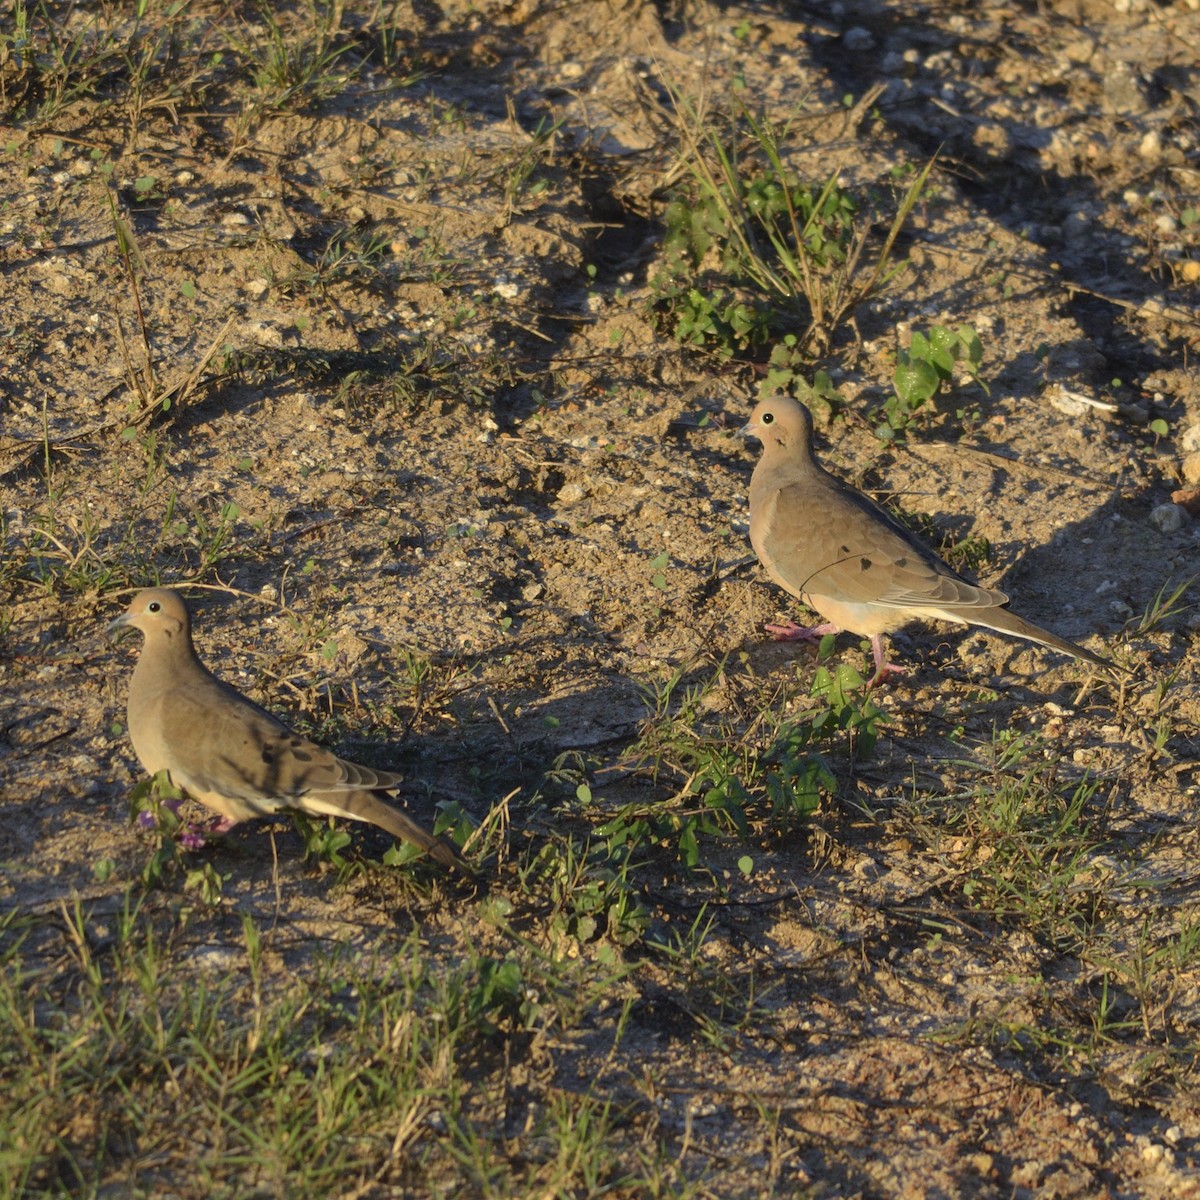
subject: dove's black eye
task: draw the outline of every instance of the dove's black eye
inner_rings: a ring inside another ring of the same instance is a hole
[[[774,415],[767,411],[762,418],[762,422],[764,425],[768,425],[774,422]]]
[[[160,611],[161,606],[159,602],[154,601],[147,604],[147,611],[154,613]]]

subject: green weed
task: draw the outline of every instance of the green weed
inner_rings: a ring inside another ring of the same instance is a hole
[[[998,739],[988,750],[989,765],[961,808],[941,815],[938,842],[951,847],[962,895],[970,906],[999,920],[1014,922],[1053,948],[1077,952],[1088,944],[1107,909],[1104,889],[1097,886],[1092,861],[1106,840],[1106,807],[1094,804],[1099,785],[1095,779],[1060,780],[1061,763],[1043,756],[1035,740],[1017,735]]]
[[[725,679],[723,666],[699,683],[687,685],[682,668],[646,693],[648,712],[640,738],[623,754],[620,768],[669,786],[672,793],[660,802],[626,804],[596,829],[611,849],[665,846],[689,869],[708,865],[708,843],[719,845],[734,837],[745,842],[764,822],[777,830],[786,829],[816,811],[822,795],[835,790],[835,781],[823,751],[843,740],[861,755],[871,752],[882,713],[861,694],[863,678],[847,667],[831,673],[820,667],[812,685],[811,704],[801,713],[785,716],[772,702],[759,710],[750,729],[722,714],[709,701],[710,693]]]
[[[394,941],[393,953],[368,958],[341,946],[309,957],[307,969],[275,987],[267,982],[263,960],[281,947],[278,937],[247,913],[241,918],[242,939],[215,968],[188,969],[189,957],[169,952],[174,932],[138,903],[128,901],[107,923],[78,903],[63,913],[64,938],[70,958],[50,973],[25,974],[19,943],[0,970],[0,1045],[3,1061],[21,1065],[6,1074],[6,1126],[10,1133],[0,1150],[0,1188],[6,1194],[67,1190],[94,1194],[103,1179],[150,1179],[167,1160],[187,1161],[195,1195],[224,1191],[233,1177],[294,1195],[324,1194],[353,1172],[390,1174],[400,1167],[405,1147],[428,1133],[434,1112],[446,1123],[472,1122],[460,1054],[478,1055],[528,989],[521,974],[479,956],[442,975],[430,969],[418,936]]]
[[[639,900],[633,878],[633,848],[616,849],[599,844],[586,846],[569,836],[548,840],[519,874],[524,889],[544,897],[548,905],[549,929],[557,940],[586,944],[602,939],[614,946],[628,946],[639,940],[648,923],[648,913]],[[591,803],[591,794],[582,784],[577,798],[586,809]]]
[[[1127,990],[1136,1002],[1142,1031],[1148,1041],[1172,1042],[1187,1022],[1186,1015],[1175,1013],[1176,1004],[1183,999],[1200,964],[1200,920],[1195,915],[1181,914],[1168,913],[1176,927],[1166,934],[1153,928],[1155,922],[1149,914],[1144,916],[1140,927],[1131,938],[1124,935],[1114,936],[1108,946],[1102,943],[1089,951],[1087,958],[1090,964],[1104,973],[1103,978]]]
[[[530,202],[543,197],[551,182],[542,169],[554,162],[558,130],[565,124],[562,118],[555,120],[543,115],[518,151],[504,167],[501,178],[505,209],[509,219]],[[508,102],[509,122],[515,130],[521,129],[510,98]]]
[[[256,94],[245,112],[257,119],[261,114],[288,109],[302,110],[343,93],[361,68],[361,63],[345,58],[355,47],[341,29],[343,4],[308,0],[309,19],[286,29],[275,7],[262,0],[255,5],[258,24],[247,28],[235,44],[250,73]]]
[[[685,929],[675,929],[647,940],[647,946],[666,967],[682,998],[682,1005],[693,1020],[701,1039],[723,1053],[731,1052],[735,1036],[768,1019],[767,991],[761,988],[754,972],[732,974],[718,961],[704,952],[713,924],[713,916],[703,907]]]
[[[665,210],[665,266],[655,283],[659,306],[678,341],[709,350],[724,358],[754,352],[779,338],[772,364],[779,380],[828,348],[837,330],[894,277],[897,268],[891,262],[896,238],[920,196],[929,168],[919,174],[899,203],[884,239],[867,260],[869,222],[860,203],[831,177],[820,183],[799,182],[786,166],[786,135],[767,118],[742,109],[724,132],[705,120],[680,95],[674,97],[689,184],[680,188]]]
[[[978,384],[986,389],[979,377],[979,368],[983,354],[982,343],[973,328],[961,325],[955,329],[934,325],[928,335],[914,331],[908,350],[900,350],[893,377],[894,393],[883,405],[880,414],[882,419],[875,432],[883,440],[892,440],[905,429],[919,411],[952,382],[955,366],[961,367]]]

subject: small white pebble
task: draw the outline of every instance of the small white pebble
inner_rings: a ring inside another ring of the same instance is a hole
[[[1200,451],[1200,423],[1192,425],[1182,433],[1179,440],[1181,449],[1185,453]]]
[[[574,503],[586,496],[586,489],[578,482],[572,481],[564,484],[557,494],[556,499],[559,504],[569,504]]]
[[[238,959],[238,953],[229,947],[221,946],[201,946],[191,952],[192,961],[198,965],[201,969],[214,971],[231,969],[233,963]]]
[[[1185,509],[1175,503],[1168,503],[1155,507],[1150,514],[1150,521],[1161,532],[1165,534],[1176,532],[1182,528],[1188,515]]]

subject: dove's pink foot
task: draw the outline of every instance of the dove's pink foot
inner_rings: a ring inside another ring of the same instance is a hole
[[[876,634],[871,639],[872,652],[876,668],[875,673],[867,684],[867,689],[870,690],[881,684],[886,682],[893,676],[904,675],[908,673],[906,668],[888,662],[884,651],[882,635]]]
[[[824,635],[840,633],[840,628],[832,623],[826,623],[814,626],[801,626],[789,620],[786,624],[768,624],[763,628],[778,641],[805,640],[810,641],[819,641]]]

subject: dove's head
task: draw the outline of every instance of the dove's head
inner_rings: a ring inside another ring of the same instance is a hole
[[[108,625],[107,632],[111,636],[125,628],[131,627],[141,630],[148,640],[162,639],[168,642],[179,640],[186,643],[190,640],[190,621],[187,607],[182,597],[175,591],[163,588],[145,589],[137,594],[125,612]]]
[[[763,443],[765,453],[811,454],[813,426],[811,415],[805,405],[785,394],[779,393],[759,402],[752,412],[749,422],[739,430],[739,436],[756,438]]]

